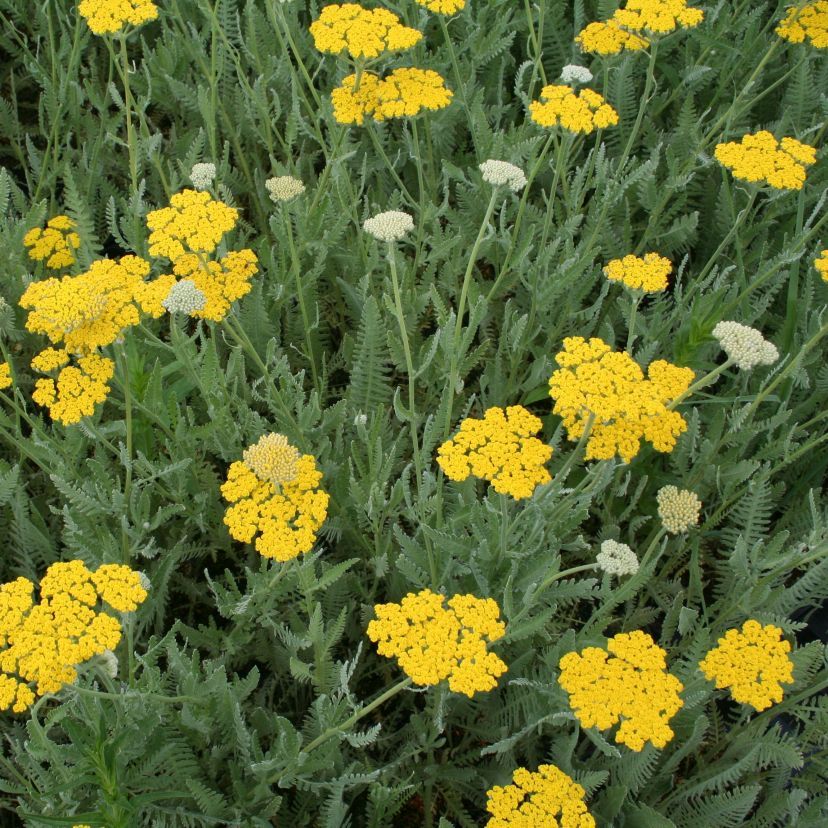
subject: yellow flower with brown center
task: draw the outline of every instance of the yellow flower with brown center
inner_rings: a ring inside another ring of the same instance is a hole
[[[560,126],[571,132],[588,134],[597,129],[612,126],[618,124],[618,114],[604,99],[599,93],[586,88],[576,91],[567,85],[546,85],[541,91],[540,100],[531,102],[529,106],[531,120],[544,127]]]
[[[679,694],[683,689],[681,682],[666,670],[666,652],[655,644],[651,636],[641,631],[618,634],[608,640],[606,649],[588,646],[581,652],[569,652],[561,658],[559,684],[568,693],[570,705],[582,726],[606,730],[620,723],[614,741],[639,752],[647,742],[661,749],[675,736],[668,722],[684,706]]]
[[[426,589],[418,593],[409,593],[398,603],[379,604],[374,607],[376,618],[368,624],[367,635],[376,645],[379,655],[396,659],[401,669],[418,685],[433,686],[447,679],[449,689],[472,697],[476,692],[492,690],[496,686],[498,677],[507,671],[507,666],[493,653],[488,652],[487,644],[503,637],[506,627],[499,618],[499,607],[493,599],[481,599],[471,595],[455,595],[446,602],[446,597]]]
[[[706,679],[715,680],[717,689],[728,688],[734,701],[744,704],[748,704],[760,711],[782,701],[784,694],[781,684],[793,684],[793,664],[789,655],[791,648],[790,643],[781,638],[783,630],[773,625],[763,625],[755,620],[747,620],[740,629],[729,629],[722,638],[718,639],[718,646],[709,651],[699,665]]]
[[[75,263],[74,251],[80,247],[80,238],[75,229],[76,225],[74,221],[64,214],[51,218],[44,229],[34,228],[26,233],[23,239],[23,243],[29,250],[29,256],[32,260],[45,261],[46,266],[53,269],[62,269]]]

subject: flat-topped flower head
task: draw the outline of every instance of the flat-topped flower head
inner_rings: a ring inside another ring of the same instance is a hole
[[[715,326],[712,333],[729,358],[742,370],[749,370],[760,365],[772,365],[779,357],[779,352],[773,344],[764,339],[760,331],[733,321],[722,321]]]
[[[197,163],[193,165],[190,174],[190,179],[196,190],[204,190],[210,187],[216,175],[216,168],[215,164],[208,162],[203,163]]]
[[[665,530],[672,534],[678,534],[686,532],[698,524],[702,503],[696,494],[692,491],[680,489],[673,485],[668,485],[661,488],[656,495],[659,516]]]
[[[243,453],[243,461],[259,479],[280,486],[295,480],[297,473],[297,464],[300,457],[298,449],[291,445],[285,435],[276,433],[271,433],[262,436],[255,444],[247,448]]]
[[[77,365],[68,365],[61,369],[56,379],[48,378],[41,378],[36,381],[32,399],[37,404],[48,408],[51,418],[65,425],[75,424],[85,417],[93,415],[97,405],[105,401],[111,389],[108,384],[114,374],[114,364],[112,360],[95,353],[77,358]]]
[[[378,240],[391,243],[401,240],[408,233],[414,229],[414,223],[411,215],[401,211],[392,210],[380,213],[363,221],[363,229]]]
[[[540,765],[536,773],[524,768],[515,769],[512,778],[513,784],[505,786],[495,786],[487,792],[487,810],[492,816],[486,824],[486,828],[558,828],[594,828],[596,820],[589,814],[585,801],[586,792],[583,787],[554,765]]]
[[[623,28],[613,19],[606,21],[598,21],[590,23],[576,36],[575,40],[582,52],[598,54],[602,56],[616,55],[624,51],[640,51],[647,48],[650,42],[647,38]]]
[[[519,167],[505,161],[489,159],[479,165],[484,181],[494,186],[505,186],[514,192],[518,192],[526,185],[527,181],[524,171]]]
[[[287,175],[270,178],[265,182],[265,186],[270,196],[271,200],[277,203],[287,202],[301,195],[305,190],[305,186],[302,181],[292,176]]]
[[[0,709],[24,713],[39,695],[58,692],[64,684],[75,681],[79,665],[113,650],[121,639],[121,626],[118,619],[106,611],[105,605],[122,612],[135,610],[146,597],[137,573],[128,567],[116,564],[104,565],[91,572],[81,560],[53,563],[43,575],[39,585],[40,599],[34,602],[35,583],[24,578],[0,585]]]
[[[549,379],[550,396],[556,401],[552,412],[561,416],[570,440],[577,440],[582,436],[587,423],[591,418],[592,425],[586,446],[586,459],[605,460],[618,455],[627,463],[638,454],[642,439],[650,442],[657,451],[672,452],[678,438],[686,429],[686,422],[680,414],[670,409],[669,405],[687,391],[694,376],[692,369],[677,367],[663,360],[657,360],[648,365],[647,376],[627,352],[615,352],[603,340],[596,338],[569,337],[564,340],[564,347],[555,358],[560,367]]]
[[[828,0],[814,0],[800,7],[796,5],[788,9],[786,16],[780,23],[776,29],[776,33],[783,39],[796,44],[802,43],[807,39],[814,48],[828,49]]]
[[[688,5],[686,0],[627,0],[625,7],[617,10],[611,18],[622,27],[633,32],[646,32],[652,35],[663,35],[681,28],[693,28],[702,22],[704,15],[702,10]]]
[[[471,595],[455,595],[446,602],[445,597],[427,589],[415,594],[410,592],[400,603],[379,604],[374,607],[376,619],[370,622],[367,629],[368,638],[377,644],[377,652],[384,657],[396,658],[401,669],[418,685],[433,686],[447,679],[450,690],[472,697],[476,692],[492,690],[496,686],[498,677],[507,671],[507,666],[493,653],[488,652],[487,644],[503,637],[506,628],[499,617],[500,609],[493,599],[481,599]]]
[[[413,117],[425,111],[434,111],[447,107],[451,101],[453,94],[445,85],[444,79],[436,71],[414,68],[401,68],[395,70],[383,79],[369,72],[363,72],[358,88],[356,75],[348,75],[337,88],[333,90],[331,98],[337,123],[361,125],[368,116],[380,122],[392,118]]]
[[[828,282],[828,249],[821,251],[820,255],[814,262],[814,266],[824,281]]]
[[[574,64],[567,64],[562,69],[560,76],[560,80],[564,83],[570,85],[590,83],[593,79],[593,75],[589,69],[583,66]]]
[[[782,701],[784,693],[781,684],[793,684],[793,663],[789,655],[791,648],[789,643],[781,638],[783,630],[773,625],[763,625],[755,620],[747,620],[740,629],[729,629],[722,638],[718,638],[718,646],[709,651],[699,665],[707,680],[715,680],[717,689],[728,688],[733,699],[740,703],[749,705],[760,711]]]
[[[433,12],[445,15],[451,15],[464,8],[466,4],[466,0],[415,0],[415,2]]]
[[[12,383],[11,369],[9,363],[4,362],[0,364],[0,390],[4,390],[10,387]]]
[[[646,292],[657,292],[665,290],[668,285],[668,276],[673,268],[670,261],[656,253],[652,252],[640,257],[630,254],[618,259],[611,260],[603,269],[605,276],[611,281],[619,282],[631,289]]]
[[[50,218],[45,228],[33,228],[26,233],[23,239],[23,243],[28,249],[28,254],[31,259],[37,261],[44,261],[46,267],[57,270],[71,266],[76,260],[74,253],[80,246],[80,238],[75,229],[76,225],[74,221],[64,214]]]
[[[82,0],[78,5],[78,12],[85,18],[90,29],[95,34],[100,35],[117,33],[130,26],[137,27],[158,17],[158,9],[152,0]]]
[[[148,239],[150,256],[164,256],[174,262],[185,254],[205,254],[214,252],[224,235],[235,227],[238,219],[238,210],[212,197],[208,191],[186,189],[170,197],[170,206],[148,213],[146,219],[150,234]]]
[[[311,24],[310,31],[317,49],[322,52],[332,54],[346,53],[352,58],[375,58],[385,52],[405,50],[415,46],[422,38],[421,32],[401,24],[399,17],[385,8],[367,9],[355,3],[329,5],[323,8],[319,18]]]
[[[618,121],[618,114],[604,99],[599,93],[586,88],[576,92],[569,85],[546,85],[541,91],[540,100],[531,102],[529,106],[531,120],[544,127],[562,127],[570,132],[588,134],[598,129],[616,125]]]
[[[179,313],[190,315],[203,310],[206,304],[206,297],[203,291],[199,290],[194,280],[190,279],[182,279],[171,286],[167,295],[162,302],[163,307],[170,313]]]
[[[641,631],[618,634],[608,640],[606,648],[588,647],[581,652],[569,652],[561,658],[559,684],[568,693],[570,706],[583,727],[606,730],[620,723],[614,741],[640,752],[647,742],[661,749],[675,736],[668,723],[684,704],[679,694],[683,689],[682,683],[666,669],[666,651],[656,645],[651,636]]]
[[[816,159],[816,148],[788,137],[778,140],[769,131],[761,131],[754,134],[746,134],[740,141],[721,143],[716,146],[714,154],[717,160],[732,172],[735,178],[755,183],[765,183],[775,189],[801,189],[806,179],[806,167],[814,163]]]
[[[227,480],[221,487],[223,498],[232,504],[225,512],[224,521],[232,538],[247,544],[255,540],[255,549],[264,557],[284,562],[311,550],[326,516],[329,497],[319,486],[322,476],[312,455],[302,455],[281,435],[270,435],[245,451],[243,461],[233,462],[228,471]]]
[[[520,499],[530,497],[537,486],[547,483],[552,479],[544,465],[552,456],[552,449],[534,436],[542,427],[541,421],[522,406],[511,406],[505,409],[494,407],[486,410],[482,419],[470,418],[463,420],[456,435],[438,448],[437,463],[449,479],[457,481],[465,480],[470,476],[489,481],[496,492]]]
[[[596,561],[601,570],[609,574],[620,577],[635,574],[639,568],[639,561],[634,551],[626,544],[609,539],[602,542]]]

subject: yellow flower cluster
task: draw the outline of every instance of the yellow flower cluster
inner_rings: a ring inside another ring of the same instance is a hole
[[[98,35],[115,33],[129,25],[137,26],[157,18],[158,10],[152,0],[81,0],[78,6],[78,11],[86,20],[92,32]]]
[[[589,814],[584,800],[585,792],[583,787],[554,765],[541,765],[536,773],[522,767],[515,770],[512,777],[513,784],[506,786],[495,786],[487,792],[487,811],[493,815],[486,824],[488,828],[594,828],[596,820]]]
[[[244,460],[235,462],[229,467],[227,481],[220,487],[225,500],[232,504],[225,512],[224,521],[234,539],[247,543],[255,539],[255,548],[264,557],[286,562],[310,550],[315,542],[317,533],[326,518],[329,496],[318,487],[322,476],[312,455],[300,455],[282,435],[266,435],[244,453]]]
[[[732,171],[735,178],[751,182],[764,182],[776,189],[801,189],[806,179],[806,166],[813,164],[816,159],[816,148],[785,136],[779,142],[769,131],[761,131],[754,134],[747,134],[738,142],[730,142],[718,144],[715,149],[714,155],[721,164]]]
[[[788,684],[793,683],[793,664],[788,654],[791,649],[789,642],[781,639],[782,630],[774,625],[763,626],[757,620],[747,620],[740,629],[729,629],[722,638],[718,639],[718,646],[708,652],[699,665],[706,678],[715,681],[718,689],[729,688],[734,701],[750,705],[760,712],[783,699],[782,683]]]
[[[819,257],[813,262],[816,269],[821,276],[822,279],[828,282],[828,249],[822,251]]]
[[[810,40],[813,46],[817,48],[828,48],[828,0],[815,0],[800,8],[794,7],[788,9],[786,17],[777,27],[776,32],[780,37],[793,43],[802,43],[806,38]]]
[[[650,36],[667,34],[679,28],[693,28],[703,20],[704,12],[700,9],[688,6],[686,0],[627,0],[626,7],[617,10],[609,20],[589,23],[575,39],[582,51],[604,55],[619,54],[622,50],[639,51],[650,45]]]
[[[10,387],[12,383],[11,369],[9,364],[4,362],[0,364],[0,391]]]
[[[75,263],[74,251],[80,247],[80,238],[75,229],[76,225],[74,221],[64,214],[54,217],[47,222],[46,229],[34,228],[26,233],[23,239],[23,243],[29,250],[29,256],[32,260],[39,261],[45,260],[46,266],[53,269],[59,269],[70,266]]]
[[[385,9],[366,9],[355,3],[327,5],[322,11],[319,18],[310,25],[310,32],[317,50],[335,55],[346,51],[351,58],[375,58],[384,52],[410,49],[422,39],[422,34],[415,29],[402,25],[397,15]]]
[[[114,375],[114,362],[108,358],[95,353],[77,358],[77,366],[70,365],[62,369],[56,378],[41,378],[36,381],[32,398],[35,403],[48,408],[51,418],[65,425],[75,424],[84,417],[93,415],[95,406],[105,401],[110,390],[108,383]]]
[[[553,373],[549,381],[550,395],[555,401],[554,412],[562,417],[570,439],[575,441],[582,436],[587,422],[592,417],[593,423],[586,447],[586,459],[609,459],[617,454],[627,463],[639,453],[641,439],[651,442],[656,451],[671,452],[679,435],[686,430],[686,423],[679,413],[670,410],[668,405],[687,390],[694,377],[693,370],[675,366],[663,360],[654,361],[649,366],[646,378],[640,366],[626,352],[615,352],[600,338],[569,337],[564,340],[564,349],[554,357],[561,367]]]
[[[671,261],[651,251],[642,257],[638,257],[631,254],[619,259],[612,260],[602,269],[608,280],[622,283],[631,289],[646,292],[657,292],[665,290],[668,285],[668,276],[672,269]]]
[[[362,125],[367,116],[379,121],[400,117],[413,117],[425,110],[435,111],[448,106],[454,94],[445,86],[443,78],[436,71],[414,68],[403,68],[395,70],[383,79],[372,73],[363,73],[358,89],[356,85],[356,75],[350,75],[343,80],[341,85],[333,90],[331,98],[334,110],[334,116],[338,123]]]
[[[542,88],[540,101],[532,101],[529,106],[530,116],[535,123],[545,127],[560,126],[572,132],[588,134],[595,130],[618,124],[618,114],[604,99],[599,93],[586,88],[576,91],[566,85],[547,85]]]
[[[65,684],[76,680],[78,665],[117,646],[121,637],[121,626],[117,618],[97,607],[100,601],[121,612],[134,610],[147,596],[138,574],[127,567],[114,564],[104,565],[92,572],[80,560],[52,564],[41,579],[39,603],[34,602],[34,583],[22,577],[0,586],[0,710],[25,711],[39,695],[56,692]]]
[[[466,4],[466,0],[415,0],[415,2],[433,12],[446,15],[451,15],[464,8]]]
[[[376,619],[370,622],[367,629],[368,638],[377,644],[377,652],[384,657],[396,658],[401,669],[418,685],[435,685],[447,679],[450,690],[472,697],[475,692],[493,690],[499,678],[508,668],[495,654],[487,652],[487,642],[494,642],[505,635],[505,625],[499,619],[499,607],[493,599],[481,599],[471,595],[455,595],[446,602],[446,598],[427,589],[417,593],[409,593],[398,603],[375,605]]]
[[[520,499],[530,497],[536,487],[552,480],[544,465],[551,457],[552,449],[534,436],[542,427],[541,421],[521,406],[511,406],[504,410],[495,406],[486,410],[482,419],[468,418],[463,420],[456,435],[438,448],[437,463],[449,479],[459,481],[467,479],[470,475],[491,482],[496,492]]]
[[[158,298],[159,316],[164,310],[162,303],[176,281],[176,276],[191,280],[195,288],[204,295],[203,308],[191,310],[191,316],[218,322],[224,319],[232,303],[247,294],[251,289],[250,281],[258,269],[258,259],[250,248],[230,252],[217,260],[209,260],[206,255],[214,253],[224,235],[235,227],[238,219],[238,210],[213,198],[209,192],[186,189],[171,196],[169,207],[150,212],[146,217],[149,231],[149,253],[154,256],[163,256],[171,261],[174,275],[159,276],[159,287],[162,279],[166,290]]]
[[[681,682],[666,670],[666,653],[643,631],[619,634],[608,640],[607,648],[588,647],[580,653],[570,651],[559,662],[561,687],[569,694],[570,704],[581,725],[605,730],[620,722],[615,741],[639,752],[648,741],[658,748],[662,748],[674,737],[668,721],[684,706],[679,694],[683,689]]]

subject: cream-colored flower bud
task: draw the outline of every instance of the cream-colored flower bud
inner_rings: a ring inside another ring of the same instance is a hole
[[[656,496],[658,505],[658,513],[665,529],[672,534],[677,534],[685,532],[698,524],[702,504],[697,495],[692,491],[679,489],[675,486],[669,485],[659,490]]]
[[[216,175],[216,166],[212,163],[196,163],[192,168],[190,174],[190,178],[193,185],[197,190],[204,190],[210,187]]]
[[[717,323],[712,332],[729,358],[742,370],[750,370],[758,365],[772,365],[779,357],[779,352],[773,344],[764,339],[760,331],[733,321],[725,321]]]
[[[626,544],[611,540],[605,540],[601,545],[601,550],[596,557],[596,562],[601,569],[611,575],[622,576],[635,574],[639,568],[639,561],[634,551]]]
[[[280,176],[268,179],[265,183],[266,189],[268,190],[271,200],[277,203],[287,202],[305,192],[305,186],[302,181],[292,176]]]
[[[378,240],[388,242],[398,241],[414,229],[414,223],[411,215],[401,211],[386,211],[368,219],[363,223],[363,229]]]

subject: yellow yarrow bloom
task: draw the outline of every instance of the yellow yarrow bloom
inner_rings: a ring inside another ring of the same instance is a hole
[[[26,233],[23,239],[23,243],[29,250],[29,256],[32,260],[41,261],[45,260],[46,266],[53,269],[59,269],[67,267],[75,263],[74,251],[80,247],[80,238],[75,229],[76,223],[66,215],[59,215],[49,220],[45,229],[34,228]]]
[[[686,422],[680,414],[669,409],[668,405],[688,389],[694,377],[693,370],[675,366],[663,360],[654,361],[649,366],[646,377],[640,366],[625,352],[615,352],[600,338],[569,337],[563,340],[564,349],[554,357],[561,367],[553,373],[549,381],[550,395],[555,401],[553,412],[561,416],[570,441],[581,438],[590,415],[594,421],[586,447],[586,459],[608,460],[617,454],[628,463],[639,453],[641,440],[649,441],[657,451],[672,452],[679,435],[686,431]]]
[[[683,689],[681,682],[666,670],[666,652],[656,645],[651,636],[641,631],[619,634],[609,639],[606,648],[589,647],[580,652],[569,652],[561,658],[559,683],[569,696],[570,705],[582,726],[606,730],[621,722],[614,741],[640,752],[647,741],[661,749],[675,736],[668,722],[684,704],[679,694]]]
[[[785,18],[776,29],[776,33],[782,38],[796,44],[804,42],[806,37],[814,47],[823,49],[828,48],[828,0],[815,0],[800,8],[796,7],[789,8]]]
[[[376,619],[370,622],[367,629],[368,638],[376,644],[379,655],[396,659],[401,669],[418,685],[433,686],[447,679],[450,690],[472,697],[476,692],[492,690],[496,686],[498,677],[507,671],[507,667],[496,655],[487,651],[487,644],[503,637],[506,628],[499,618],[499,607],[493,599],[481,599],[471,595],[455,595],[446,602],[446,598],[427,589],[415,594],[410,592],[400,603],[379,604],[374,607]]]
[[[438,448],[437,462],[448,478],[455,481],[462,481],[471,476],[490,481],[496,492],[520,499],[530,497],[537,486],[550,482],[551,478],[544,465],[552,456],[552,449],[534,436],[542,427],[541,421],[521,406],[510,406],[506,410],[496,407],[487,409],[482,419],[468,418],[463,420],[456,435]]]
[[[383,80],[371,73],[363,73],[358,90],[356,86],[356,75],[347,76],[331,94],[335,120],[340,123],[361,125],[367,116],[379,121],[400,117],[413,117],[424,111],[436,111],[449,105],[453,94],[445,85],[443,78],[436,71],[413,68],[396,69]]]
[[[285,562],[311,550],[316,540],[317,533],[326,518],[329,495],[318,487],[322,477],[313,455],[298,455],[294,458],[286,456],[290,447],[286,439],[278,456],[273,442],[261,440],[247,451],[245,460],[233,462],[228,471],[227,480],[221,487],[223,498],[232,504],[225,512],[224,521],[233,539],[247,543],[255,540],[255,548],[262,556]],[[290,480],[279,481],[275,478],[284,476],[293,473]],[[247,458],[252,458],[252,464],[248,464]]]
[[[619,54],[622,50],[633,51],[639,51],[645,49],[651,42],[646,38],[621,28],[615,20],[611,19],[607,21],[598,21],[590,23],[576,36],[575,41],[584,53],[594,53],[604,56]]]
[[[0,391],[10,387],[12,383],[11,369],[9,364],[4,362],[5,363],[0,363]]]
[[[451,15],[464,8],[466,4],[466,0],[415,0],[415,2],[433,12],[446,15]]]
[[[782,701],[784,693],[781,684],[793,684],[793,663],[788,654],[791,649],[790,643],[781,638],[782,630],[774,625],[763,626],[757,620],[747,620],[740,629],[729,629],[722,638],[718,639],[718,646],[709,651],[699,665],[707,680],[715,680],[717,689],[729,688],[732,698],[739,703],[748,704],[760,711]]]
[[[83,417],[92,415],[96,405],[105,401],[110,390],[108,383],[114,375],[114,362],[110,359],[94,353],[78,358],[77,366],[69,365],[61,370],[56,380],[49,378],[42,378],[37,380],[32,398],[35,403],[48,408],[51,418],[65,425],[78,423]]]
[[[147,593],[140,584],[140,576],[123,565],[105,565],[92,572],[79,560],[51,564],[41,580],[39,603],[34,602],[34,584],[24,577],[0,586],[0,710],[11,709],[15,712],[24,712],[34,701],[36,696],[59,691],[63,684],[73,682],[77,677],[77,667],[92,658],[116,647],[121,637],[121,627],[117,618],[96,607],[101,600],[122,611],[135,609],[146,597]]]
[[[529,104],[530,116],[534,122],[545,127],[560,126],[572,132],[588,134],[597,129],[612,126],[618,123],[618,114],[604,99],[599,93],[586,88],[576,91],[566,85],[547,85],[541,91],[540,101],[534,101]]]
[[[715,149],[714,155],[721,164],[732,171],[734,177],[751,182],[763,182],[776,189],[801,189],[806,179],[806,166],[813,164],[816,159],[816,148],[785,136],[779,142],[769,131],[761,131],[754,134],[747,134],[738,142],[730,142],[718,144]]]
[[[322,11],[319,18],[311,24],[310,31],[317,49],[323,53],[338,54],[346,51],[351,58],[375,58],[385,52],[410,49],[422,39],[422,34],[415,29],[402,25],[397,15],[385,9],[366,9],[355,3],[327,5]]]
[[[625,29],[636,32],[644,31],[654,34],[666,34],[674,31],[678,28],[693,28],[703,21],[704,13],[701,9],[687,6],[686,0],[627,0],[625,7],[616,11],[612,19]]]
[[[213,199],[209,192],[186,189],[171,196],[170,206],[150,212],[146,218],[149,235],[149,253],[153,256],[164,256],[174,263],[186,253],[195,254],[213,253],[224,235],[235,227],[238,219],[238,210],[220,201]]]
[[[506,786],[495,786],[487,792],[487,810],[492,816],[486,824],[486,828],[565,828],[593,828],[597,824],[586,808],[584,788],[554,765],[541,765],[536,773],[522,767],[515,770],[512,777],[513,784]]]
[[[158,9],[151,0],[81,0],[78,6],[78,11],[86,20],[91,31],[98,35],[117,33],[128,26],[138,26],[148,21],[155,20],[158,16]]]
[[[819,257],[814,262],[814,266],[824,281],[828,282],[828,249],[822,251]]]
[[[62,367],[70,361],[69,353],[64,348],[56,349],[51,347],[47,347],[35,356],[31,362],[31,367],[42,373],[49,373]]]
[[[670,261],[656,253],[652,252],[645,254],[643,258],[631,254],[619,259],[611,260],[603,269],[605,276],[611,281],[620,282],[631,289],[646,292],[657,292],[665,290],[668,285],[668,276],[672,269],[672,265]]]

